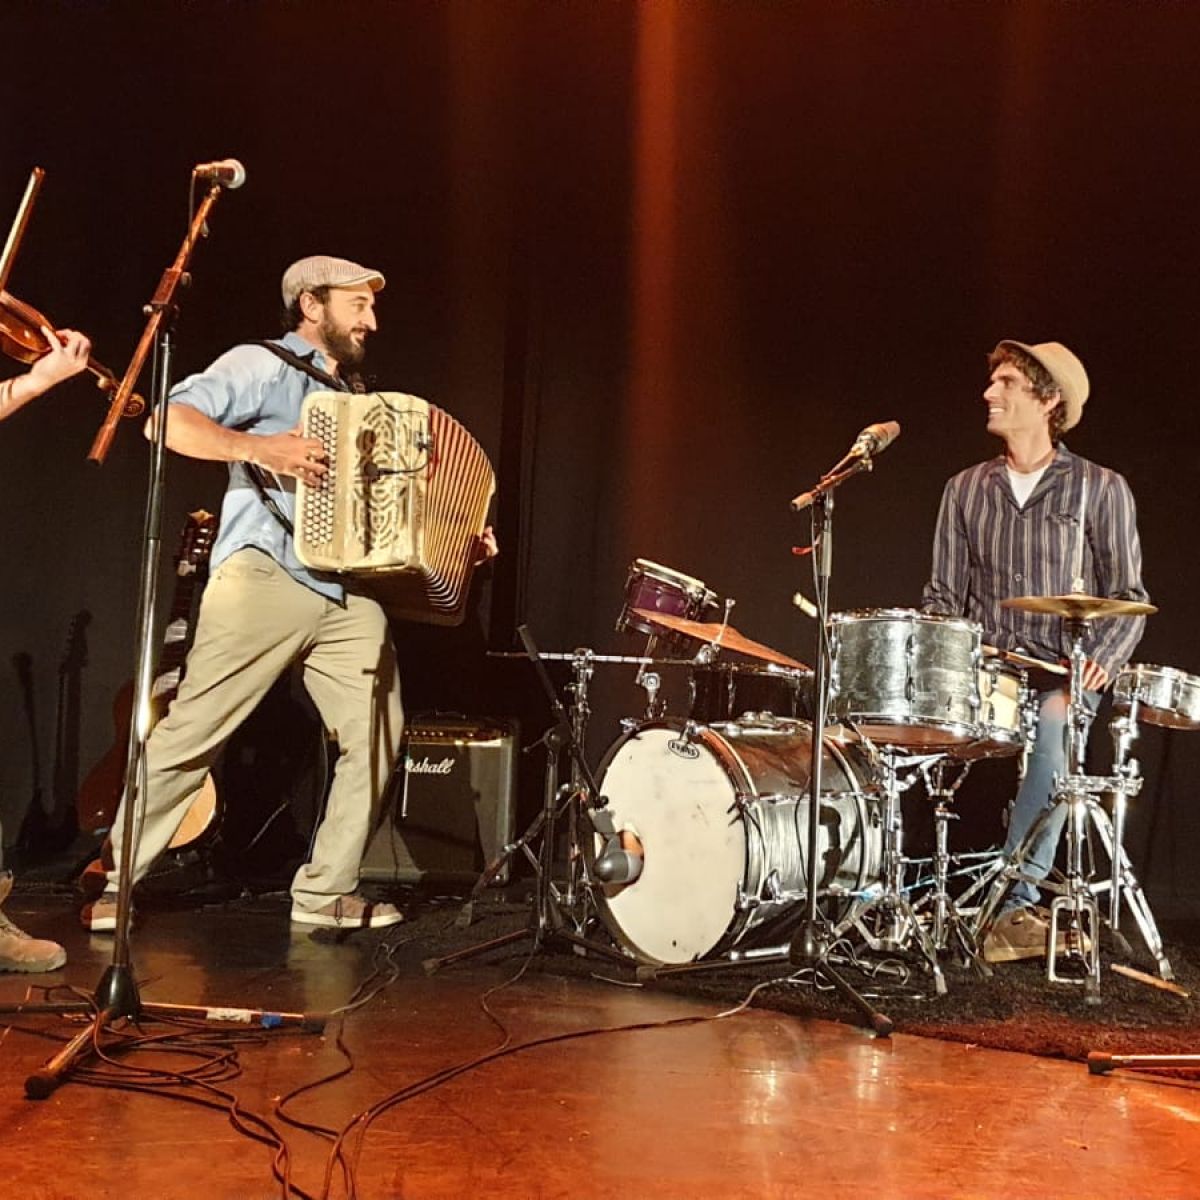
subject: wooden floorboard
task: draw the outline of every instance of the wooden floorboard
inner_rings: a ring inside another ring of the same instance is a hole
[[[1147,1197],[1200,1196],[1200,1090],[1188,1082],[1135,1075],[1092,1077],[1082,1065],[900,1035],[878,1041],[859,1028],[752,1009],[720,1020],[578,1038],[523,1050],[473,1069],[385,1112],[367,1132],[357,1164],[358,1195],[363,1198],[752,1197]],[[270,1175],[271,1151],[235,1133],[226,1115],[167,1098],[100,1089],[70,1080],[42,1102],[25,1099],[22,1082],[74,1027],[60,1017],[21,1015],[0,1043],[0,1128],[3,1132],[3,1195],[30,1199],[87,1197],[256,1198],[283,1194]],[[142,1000],[323,1011],[345,1003],[368,970],[379,934],[336,941],[290,929],[283,901],[212,910],[153,914],[134,935],[134,956]],[[512,976],[523,960],[518,952],[500,964],[453,967],[430,977],[412,968],[343,1022],[355,1070],[289,1105],[291,1115],[335,1128],[412,1082],[495,1049],[502,1036],[480,1007],[481,994]],[[680,996],[581,978],[560,978],[542,968],[495,994],[490,1002],[516,1043],[576,1031],[714,1014],[716,1007]],[[340,1066],[332,1022],[323,1036],[280,1030],[240,1049],[241,1076],[228,1085],[244,1108],[269,1116],[273,1099]],[[35,896],[10,902],[9,914],[34,930],[64,937],[72,957],[61,979],[91,992],[108,960],[110,942],[69,929],[60,904]],[[293,1182],[320,1196],[329,1145],[314,1135],[286,1129]],[[0,975],[0,1002],[21,1000],[30,979]],[[347,1195],[339,1179],[330,1196]]]

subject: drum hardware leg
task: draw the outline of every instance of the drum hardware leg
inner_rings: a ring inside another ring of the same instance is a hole
[[[578,650],[574,657],[573,707],[570,717],[561,703],[527,627],[517,629],[557,721],[540,739],[546,751],[543,809],[522,838],[506,850],[500,861],[520,847],[535,865],[535,885],[532,911],[527,927],[443,957],[427,959],[423,964],[427,974],[528,937],[531,955],[540,951],[551,938],[565,941],[577,952],[594,954],[631,966],[629,957],[613,947],[591,941],[578,932],[586,925],[586,913],[581,917],[578,908],[591,895],[579,839],[579,809],[582,802],[601,809],[605,804],[583,755],[583,739],[588,714],[587,685],[592,669],[590,650]],[[561,891],[553,882],[555,830],[558,816],[565,806],[567,821],[567,883]],[[564,748],[570,754],[572,766],[570,782],[559,785],[559,759]],[[469,905],[478,897],[495,865],[491,863],[473,889]],[[527,845],[541,831],[540,853],[532,857]]]
[[[914,768],[902,779],[900,773],[901,759],[894,749],[881,751],[883,781],[880,789],[884,798],[882,825],[883,840],[881,882],[858,897],[830,934],[831,942],[835,942],[852,928],[857,929],[870,949],[877,952],[910,949],[914,941],[928,968],[938,995],[946,994],[946,983],[938,958],[937,947],[922,923],[909,899],[904,877],[907,863],[903,853],[903,834],[900,794],[914,783],[930,756],[904,759],[904,766]],[[865,920],[869,915],[875,918],[873,926]]]
[[[1169,981],[1174,978],[1173,970],[1167,957],[1157,925],[1145,895],[1137,879],[1127,854],[1105,808],[1094,796],[1088,796],[1086,816],[1094,828],[1100,842],[1113,865],[1113,874],[1117,882],[1109,898],[1111,911],[1119,909],[1120,900],[1125,901],[1138,927],[1147,950],[1155,960],[1160,978]],[[1091,885],[1092,894],[1114,885],[1107,879]],[[1114,938],[1121,938],[1119,928],[1113,924]],[[1118,800],[1123,799],[1123,793],[1117,792]],[[1128,953],[1128,942],[1124,946]]]
[[[1090,1074],[1103,1075],[1114,1069],[1145,1070],[1200,1070],[1200,1054],[1165,1055],[1149,1054],[1137,1054],[1125,1055],[1094,1051],[1089,1053],[1087,1063]]]
[[[950,857],[948,845],[948,823],[959,818],[950,808],[957,791],[970,771],[971,762],[959,763],[960,771],[951,783],[947,781],[946,772],[949,762],[944,757],[920,764],[929,796],[934,800],[935,847],[933,859],[934,885],[932,893],[923,899],[922,905],[927,902],[932,905],[932,941],[937,951],[947,951],[954,940],[965,961],[983,976],[991,975],[990,969],[983,960],[969,924],[948,892]]]

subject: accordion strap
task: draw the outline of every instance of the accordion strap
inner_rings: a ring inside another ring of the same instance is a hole
[[[332,390],[339,391],[353,391],[360,394],[365,390],[361,378],[357,375],[350,376],[348,380],[344,381],[316,367],[309,361],[275,342],[262,340],[251,343],[268,350],[290,366],[304,373]],[[256,464],[247,461],[245,465],[248,476],[258,492],[263,504],[290,536],[294,538],[294,525],[267,490],[266,472]]]

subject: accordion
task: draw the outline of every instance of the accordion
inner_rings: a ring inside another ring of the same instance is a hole
[[[314,570],[352,575],[391,617],[441,625],[461,624],[481,535],[495,487],[495,476],[487,457],[470,433],[449,414],[417,397],[398,393],[359,394],[323,391],[308,394],[301,409],[303,435],[320,440],[328,456],[328,470],[317,485],[296,484],[295,550],[300,561]]]

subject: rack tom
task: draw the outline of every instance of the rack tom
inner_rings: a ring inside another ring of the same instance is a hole
[[[979,741],[979,670],[982,642],[980,625],[964,619],[932,615],[905,609],[874,609],[834,614],[831,619],[831,711],[836,719],[849,724],[874,742],[918,750],[947,750]]]
[[[1151,664],[1129,664],[1118,675],[1114,685],[1113,699],[1114,709],[1127,710],[1135,697],[1139,703],[1139,718],[1151,724],[1176,729],[1191,730],[1200,729],[1200,677],[1172,668]]]
[[[657,637],[662,651],[668,655],[687,656],[689,641],[686,635],[669,631],[638,614],[637,610],[660,613],[692,621],[701,621],[718,608],[718,596],[701,581],[648,560],[635,559],[629,569],[624,591],[624,604],[616,624],[617,632],[636,632]]]
[[[977,676],[980,700],[979,715],[979,735],[977,740],[952,750],[955,757],[966,761],[982,758],[1014,755],[1022,751],[1025,735],[1025,709],[1029,695],[1024,671],[1018,666],[990,658],[979,668]]]

